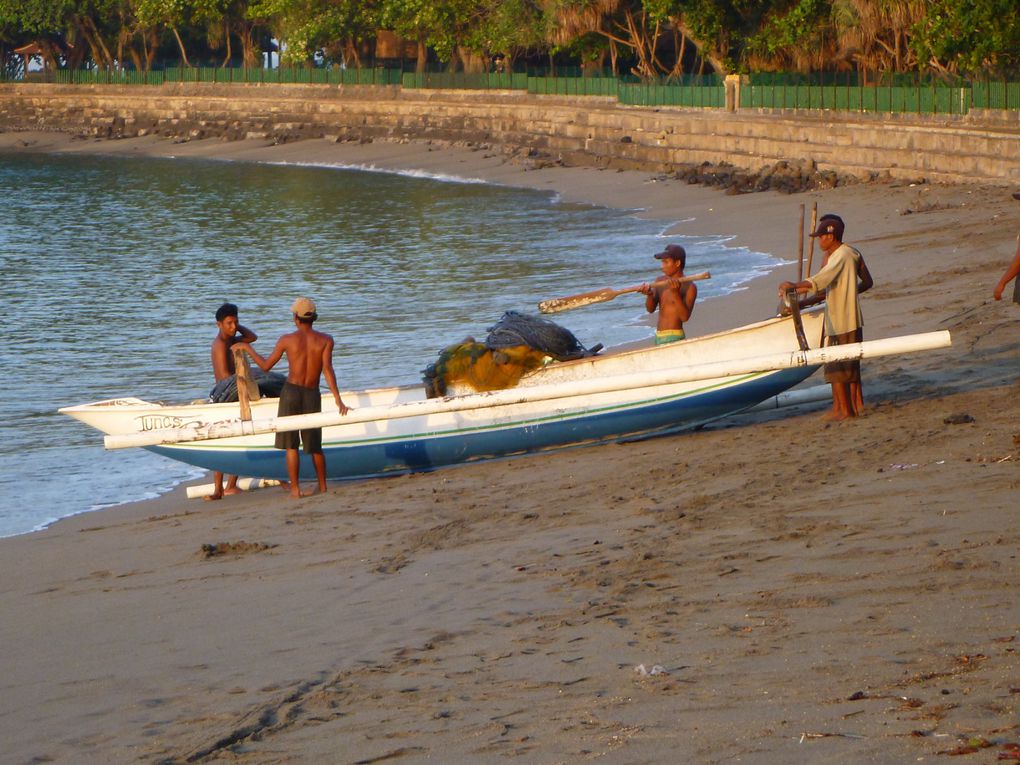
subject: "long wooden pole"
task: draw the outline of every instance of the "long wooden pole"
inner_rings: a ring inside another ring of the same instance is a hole
[[[807,275],[810,277],[811,273],[813,256],[815,244],[815,237],[809,237],[809,246],[807,264]],[[812,204],[811,227],[811,233],[815,232],[817,225],[817,202]]]
[[[797,282],[803,281],[804,277],[804,234],[805,212],[805,205],[800,203],[800,213],[798,231],[798,269]]]
[[[827,347],[805,351],[788,351],[728,361],[712,362],[676,369],[618,375],[568,384],[553,384],[478,393],[353,410],[344,416],[331,412],[261,419],[249,422],[225,421],[197,424],[192,427],[157,430],[130,434],[106,435],[104,442],[107,449],[150,446],[325,427],[445,413],[456,413],[484,408],[515,405],[547,400],[580,397],[620,390],[659,386],[823,364],[833,362],[938,349],[951,346],[950,332],[943,330],[933,332]]]

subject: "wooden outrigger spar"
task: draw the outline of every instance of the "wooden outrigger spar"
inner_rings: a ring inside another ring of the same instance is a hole
[[[559,398],[569,398],[613,391],[666,385],[851,360],[943,348],[951,344],[950,333],[946,330],[802,351],[793,351],[693,366],[684,369],[644,374],[638,373],[579,382],[572,385],[548,385],[519,390],[515,389],[479,393],[349,411],[347,415],[331,412],[254,420],[237,420],[214,422],[194,427],[165,429],[133,434],[109,435],[103,439],[108,449],[151,446],[325,427],[360,422],[367,422],[530,403]]]

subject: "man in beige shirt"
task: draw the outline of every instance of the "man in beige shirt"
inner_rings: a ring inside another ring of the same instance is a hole
[[[825,292],[825,330],[828,345],[834,345],[861,342],[863,321],[858,298],[858,276],[860,257],[856,250],[842,242],[844,227],[841,219],[823,218],[811,236],[816,237],[826,256],[824,266],[813,276],[799,283],[783,282],[780,286],[780,296],[790,289],[796,289],[798,293]],[[830,420],[842,420],[856,416],[859,412],[854,400],[860,397],[853,392],[852,387],[860,388],[860,362],[856,361],[832,362],[825,365],[825,378],[832,386],[833,409],[824,417]]]

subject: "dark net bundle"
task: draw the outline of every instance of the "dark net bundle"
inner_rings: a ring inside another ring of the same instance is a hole
[[[464,387],[477,392],[507,389],[516,386],[523,375],[543,366],[549,358],[562,361],[594,355],[602,346],[586,349],[571,332],[548,320],[511,311],[505,313],[499,322],[490,329],[485,343],[477,343],[471,338],[441,350],[438,360],[422,371],[428,398],[447,395],[451,387]]]
[[[278,398],[286,381],[286,377],[276,372],[263,372],[258,369],[252,369],[250,373],[251,377],[258,386],[260,395],[269,398]],[[214,403],[238,402],[238,397],[236,375],[232,375],[218,382],[210,392],[209,399]]]
[[[507,311],[496,325],[490,328],[485,345],[494,350],[523,345],[535,350],[540,351],[558,361],[570,360],[598,354],[602,347],[601,343],[590,349],[585,348],[570,331],[550,320],[525,314],[515,311]]]

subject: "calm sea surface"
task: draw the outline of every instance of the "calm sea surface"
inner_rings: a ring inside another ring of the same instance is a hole
[[[292,329],[288,306],[295,296],[309,295],[319,303],[319,328],[334,335],[341,389],[415,382],[440,349],[470,334],[482,338],[506,309],[534,312],[539,300],[603,287],[635,285],[654,276],[665,226],[619,211],[561,202],[548,193],[492,186],[466,180],[366,172],[356,169],[182,160],[0,154],[0,261],[4,281],[2,354],[7,383],[0,399],[0,537],[25,533],[65,516],[158,495],[201,472],[142,450],[104,451],[100,433],[55,412],[60,406],[128,395],[150,400],[183,401],[206,396],[213,382],[209,358],[216,308],[226,299],[241,306],[241,322],[261,335],[257,345],[267,354],[278,336]],[[701,300],[736,290],[750,275],[779,265],[767,255],[729,247],[719,238],[670,237],[688,247],[688,272],[711,270],[713,278],[699,287]],[[640,300],[621,298],[602,306],[563,314],[557,319],[584,343],[609,345],[650,335]]]

